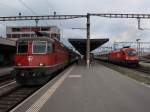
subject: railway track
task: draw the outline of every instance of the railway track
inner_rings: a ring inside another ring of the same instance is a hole
[[[32,94],[33,93],[38,89],[41,87],[39,86],[27,87],[18,85],[15,80],[14,80],[10,77],[7,76],[9,75],[3,75],[4,78],[0,80],[0,112],[7,112],[13,108],[17,105],[22,101]]]
[[[20,86],[16,85],[16,86],[10,89],[4,94],[0,96],[0,112],[7,112],[9,111],[25,99],[41,87],[37,86],[31,87],[24,86]]]
[[[132,69],[145,74],[142,74],[146,77],[150,77],[150,68],[146,68],[141,66],[133,68],[129,68]]]
[[[42,87],[43,86],[21,86],[16,83],[16,81],[12,80],[9,82],[10,81],[6,82],[5,81],[2,83],[6,83],[1,85],[1,82],[0,85],[0,112],[7,112],[9,111],[15,107],[20,103],[23,101],[32,94],[36,91]],[[56,74],[53,78],[52,76],[52,79],[49,80],[51,80],[56,76]],[[58,72],[59,73],[62,71]]]
[[[43,86],[21,86],[16,83],[16,81],[12,80],[9,82],[10,81],[6,82],[5,81],[2,83],[5,83],[1,85],[1,82],[0,85],[0,112],[7,112],[11,110],[23,101],[32,94],[36,91],[42,87]],[[60,71],[55,72],[53,76],[49,81],[50,81],[54,78],[61,72],[62,72],[62,70],[58,70]]]
[[[12,78],[10,74],[6,74],[1,76],[0,77],[0,82],[3,82],[5,80],[13,79]]]
[[[0,86],[0,97],[8,93],[16,88],[17,88],[18,84],[17,86],[16,81],[12,80],[13,81],[8,82],[3,85]]]
[[[10,79],[6,80],[2,81],[4,82],[0,82],[0,89],[2,85],[3,86],[15,81],[16,80]]]
[[[0,96],[4,94],[6,92],[10,89],[14,87],[16,82],[15,83],[15,79],[14,81],[10,74],[4,74],[6,75],[1,75],[0,78]],[[8,88],[9,86],[9,89]]]
[[[106,63],[110,65],[114,65],[124,67],[129,69],[134,70],[138,72],[143,73],[142,76],[146,77],[150,77],[150,68],[141,66],[134,67],[136,66],[132,66],[128,67],[130,66],[120,65],[122,64],[118,65],[120,64],[115,64],[109,63],[105,61],[101,61],[101,62]]]

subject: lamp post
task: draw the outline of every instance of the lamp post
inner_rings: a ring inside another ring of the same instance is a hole
[[[86,48],[86,64],[88,69],[90,66],[90,18],[91,14],[89,13],[88,12],[86,17],[87,19],[86,28],[71,28],[74,29],[86,29],[86,35],[87,33],[86,37],[87,35]]]
[[[137,43],[137,53],[139,57],[140,55],[140,42],[138,42],[142,39],[136,39]]]
[[[87,68],[91,67],[90,66],[90,15],[91,14],[87,13],[87,40],[86,53],[86,58]]]

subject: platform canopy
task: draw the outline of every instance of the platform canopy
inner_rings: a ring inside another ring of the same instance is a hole
[[[0,45],[11,46],[15,46],[15,44],[16,42],[12,40],[5,38],[0,37]]]
[[[85,55],[86,53],[86,39],[68,39],[69,41],[75,48],[77,50],[81,53],[79,54]],[[90,51],[92,51],[99,47],[105,43],[109,41],[109,39],[107,38],[105,39],[90,39]]]

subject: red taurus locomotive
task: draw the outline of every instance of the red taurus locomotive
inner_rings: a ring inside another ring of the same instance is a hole
[[[19,84],[28,85],[42,84],[46,82],[52,77],[52,73],[56,72],[58,70],[64,68],[67,64],[68,66],[70,58],[69,53],[69,49],[63,45],[63,44],[56,40],[48,37],[36,37],[32,38],[20,38],[16,43],[17,48],[17,52],[14,59],[14,66],[15,70],[12,73],[15,79]]]
[[[98,59],[103,60],[114,63],[118,63],[128,65],[132,65],[130,64],[134,65],[138,65],[139,60],[138,55],[135,49],[133,48],[125,47],[123,48],[111,51],[107,53],[106,53],[101,54],[95,57]]]

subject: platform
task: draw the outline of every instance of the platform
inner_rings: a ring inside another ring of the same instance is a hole
[[[150,112],[150,88],[145,86],[134,80],[122,75],[119,73],[115,71],[105,67],[104,66],[97,63],[94,63],[88,70],[85,66],[79,65],[74,65],[66,70],[60,75],[55,79],[47,84],[47,85],[30,97],[10,112],[39,112],[37,111],[44,112]]]
[[[139,64],[144,67],[150,67],[150,63],[142,62],[142,60]]]
[[[0,36],[0,67],[3,67],[12,66],[13,58],[16,51],[15,42],[15,41],[10,40],[6,38],[1,38]]]
[[[1,76],[5,75],[10,74],[13,69],[12,67],[3,67],[5,68],[0,68],[0,76]]]

